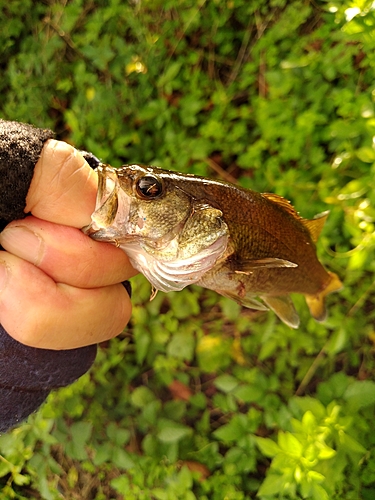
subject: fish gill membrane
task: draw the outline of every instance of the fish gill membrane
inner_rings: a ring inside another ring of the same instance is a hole
[[[259,310],[273,310],[282,321],[294,329],[299,327],[299,318],[291,298],[290,293],[299,293],[304,295],[311,314],[319,322],[326,318],[325,296],[342,288],[342,283],[337,275],[326,270],[317,258],[315,245],[329,212],[325,212],[310,220],[302,218],[286,198],[270,193],[260,193],[225,182],[160,169],[156,167],[136,165],[125,165],[118,169],[101,163],[97,169],[99,180],[96,207],[90,224],[81,230],[95,240],[112,243],[126,252],[132,265],[148,279],[155,291],[178,291],[193,283],[213,290],[236,301],[243,306]]]

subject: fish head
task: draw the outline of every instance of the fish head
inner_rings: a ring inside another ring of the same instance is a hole
[[[220,210],[196,199],[186,188],[186,178],[183,184],[179,181],[180,175],[154,167],[135,165],[126,165],[118,169],[101,164],[97,170],[99,179],[96,209],[92,216],[92,223],[83,230],[94,239],[112,243],[121,248],[127,253],[134,267],[144,274],[156,289],[165,291],[180,290],[186,286],[199,280],[203,274],[210,270],[224,253],[228,244],[229,232]]]

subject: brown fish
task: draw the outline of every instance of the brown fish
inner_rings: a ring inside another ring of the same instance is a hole
[[[156,290],[168,291],[179,290],[192,283],[211,289],[247,307],[260,310],[272,309],[285,323],[294,328],[299,326],[299,318],[289,294],[299,293],[304,295],[312,316],[319,321],[324,320],[326,316],[324,301],[326,295],[341,288],[342,284],[336,274],[326,271],[317,258],[315,245],[328,214],[323,213],[310,220],[300,217],[288,200],[274,194],[260,193],[224,182],[164,170],[154,167],[134,165],[126,165],[117,170],[102,164],[98,169],[99,184],[96,210],[92,216],[92,223],[83,230],[96,240],[111,242],[124,249],[135,268],[145,275]]]

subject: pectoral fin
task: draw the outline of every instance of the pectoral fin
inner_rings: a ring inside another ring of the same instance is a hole
[[[283,296],[260,296],[262,300],[266,303],[269,308],[274,311],[277,316],[286,324],[292,328],[298,328],[299,324],[299,317],[296,311],[293,303],[291,299],[288,295]]]
[[[290,261],[282,259],[276,258],[262,258],[264,259],[249,260],[242,262],[236,262],[235,267],[235,274],[248,274],[259,268],[284,268],[282,267],[291,268],[298,267],[298,265]]]

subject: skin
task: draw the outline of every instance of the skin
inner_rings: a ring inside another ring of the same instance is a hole
[[[11,222],[0,235],[0,243],[4,250],[0,252],[0,321],[5,330],[18,341],[29,346],[57,350],[75,348],[107,340],[117,335],[124,329],[131,315],[131,304],[128,294],[121,283],[136,274],[124,252],[110,244],[93,241],[81,232],[80,228],[90,223],[90,217],[95,208],[95,200],[97,188],[97,175],[74,148],[63,142],[48,140],[45,145],[36,167],[27,197],[25,212],[33,214],[25,219]]]

